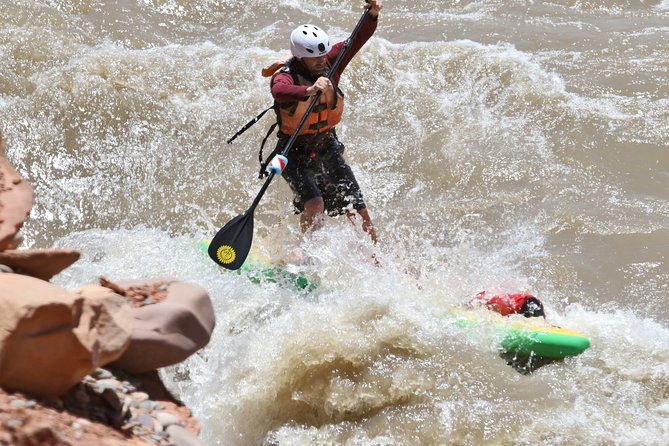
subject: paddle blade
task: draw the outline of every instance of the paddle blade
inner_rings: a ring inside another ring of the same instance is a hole
[[[221,228],[212,240],[208,249],[209,256],[219,265],[227,269],[236,270],[240,268],[244,262],[250,250],[252,243],[254,225],[252,212],[247,211],[243,214],[236,217]]]

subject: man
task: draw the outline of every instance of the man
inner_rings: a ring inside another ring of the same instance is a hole
[[[291,52],[293,57],[285,62],[280,61],[264,75],[272,75],[271,92],[275,101],[280,129],[275,154],[283,149],[294,132],[314,96],[320,91],[322,96],[299,133],[287,155],[289,160],[282,174],[294,193],[294,205],[297,213],[301,213],[300,221],[302,231],[314,230],[322,226],[325,211],[332,216],[346,214],[352,222],[358,214],[362,219],[362,228],[376,243],[377,235],[358,184],[350,167],[343,158],[344,145],[337,138],[335,128],[341,117],[345,98],[338,86],[341,74],[350,61],[375,31],[379,13],[383,6],[383,0],[369,0],[365,6],[369,11],[367,17],[336,70],[329,79],[325,75],[334,62],[344,46],[344,41],[331,46],[326,32],[313,25],[302,25],[291,33]]]
[[[544,307],[541,301],[531,294],[521,293],[501,293],[490,296],[485,291],[481,291],[470,303],[472,305],[484,305],[489,309],[505,316],[513,314],[521,314],[527,317],[545,317]]]

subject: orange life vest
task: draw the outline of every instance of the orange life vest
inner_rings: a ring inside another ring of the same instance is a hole
[[[317,103],[312,110],[310,115],[298,134],[301,135],[323,133],[335,127],[340,121],[343,113],[344,103],[343,93],[336,87],[331,87],[322,93]],[[289,103],[277,104],[276,110],[281,133],[292,135],[297,129],[300,122],[311,102],[310,97],[306,100]],[[293,59],[290,58],[283,58],[262,69],[262,76],[274,78],[278,73],[289,73],[292,77],[295,84],[311,86],[312,82],[300,75],[289,69]]]

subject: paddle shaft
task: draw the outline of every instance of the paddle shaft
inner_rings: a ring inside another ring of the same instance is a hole
[[[331,76],[335,73],[342,61],[344,56],[350,48],[352,40],[356,37],[360,30],[369,13],[369,9],[365,9],[365,11],[348,39],[345,42],[344,46],[333,64],[326,74],[327,78],[332,82]],[[312,100],[300,121],[295,131],[291,136],[283,150],[279,154],[285,157],[292,147],[298,135],[318,101],[322,93],[321,91],[318,91]],[[275,172],[270,172],[268,177],[247,212],[248,213],[253,213],[270,184],[275,175]]]

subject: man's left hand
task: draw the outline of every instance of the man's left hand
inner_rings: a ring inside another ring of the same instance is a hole
[[[383,0],[368,0],[365,6],[365,8],[369,9],[369,15],[373,17],[378,17],[380,11],[383,7]]]

